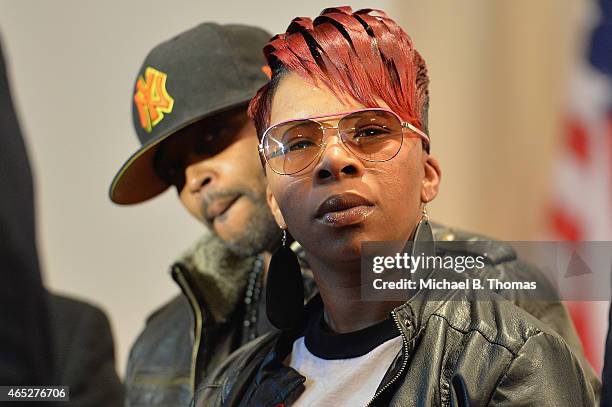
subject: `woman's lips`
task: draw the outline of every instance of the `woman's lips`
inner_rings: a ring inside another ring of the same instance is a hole
[[[344,194],[334,195],[326,199],[318,208],[315,217],[319,221],[330,226],[346,226],[362,222],[374,209],[374,204],[362,196],[352,193],[346,193]]]

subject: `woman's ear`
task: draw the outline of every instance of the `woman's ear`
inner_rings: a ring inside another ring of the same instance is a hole
[[[287,225],[281,212],[277,202],[271,190],[269,184],[266,188],[266,197],[267,203],[276,222],[278,226],[282,229],[287,229]]]
[[[421,200],[423,203],[427,203],[433,200],[437,196],[441,179],[441,169],[438,160],[434,157],[426,153],[424,163],[424,178],[422,182],[421,196]]]

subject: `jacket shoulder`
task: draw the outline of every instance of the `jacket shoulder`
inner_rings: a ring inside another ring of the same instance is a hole
[[[60,383],[71,386],[71,398],[75,404],[92,403],[98,405],[118,405],[123,397],[123,388],[115,369],[115,359],[113,338],[110,323],[104,311],[96,306],[80,300],[55,294],[49,294],[49,310],[53,336],[54,356],[56,367],[56,380]]]
[[[166,366],[170,364],[178,366],[184,365],[189,366],[189,360],[191,352],[191,336],[192,318],[188,301],[180,295],[177,295],[150,315],[146,320],[145,326],[136,339],[130,350],[127,369],[126,380],[129,381],[131,376],[143,370],[149,371],[151,366]],[[172,357],[168,358],[169,353]],[[183,360],[187,362],[178,362]]]
[[[103,323],[108,324],[106,315],[102,309],[90,303],[55,293],[49,293],[49,303],[53,313],[61,318],[68,319],[77,319],[81,317],[87,317],[95,319],[99,321],[106,321]]]
[[[533,316],[498,294],[490,291],[479,293],[479,299],[471,300],[461,292],[455,293],[453,297],[432,313],[429,319],[439,319],[444,324],[463,335],[471,335],[475,334],[481,336],[489,343],[501,346],[513,354],[517,354],[527,341],[531,338],[541,334],[558,336],[553,330]]]
[[[432,230],[436,244],[436,250],[442,252],[450,254],[454,253],[459,254],[470,254],[477,255],[486,253],[487,261],[493,264],[499,264],[517,259],[516,251],[509,244],[499,241],[487,236],[431,222]]]
[[[59,359],[58,365],[62,366],[70,357],[71,352],[84,348],[81,344],[92,338],[97,338],[99,348],[110,348],[110,357],[114,358],[112,331],[109,320],[103,310],[94,305],[77,299],[50,293],[48,298],[50,319],[54,338],[54,346],[56,355]]]
[[[144,328],[136,340],[134,345],[132,351],[144,342],[151,343],[152,336],[156,336],[169,337],[168,333],[179,329],[187,331],[192,324],[191,319],[192,318],[189,304],[186,298],[179,294],[151,313],[146,319]]]
[[[510,289],[493,289],[506,298],[515,302],[530,301],[529,311],[549,306],[543,302],[559,301],[559,297],[557,291],[542,269],[520,257],[512,246],[506,242],[501,241],[479,234],[438,224],[432,224],[432,230],[436,243],[436,250],[439,255],[462,256],[468,255],[475,256],[484,256],[487,265],[478,276],[483,279],[493,279],[509,283],[515,282],[520,283],[533,282],[537,288],[532,292],[526,292],[522,290]],[[535,304],[538,300],[542,304]]]
[[[152,323],[156,320],[161,318],[161,319],[173,316],[177,314],[181,314],[189,310],[189,304],[186,298],[182,294],[177,294],[177,295],[159,307],[149,314],[146,318],[146,324]]]
[[[578,359],[570,350],[567,345],[560,337],[545,332],[541,332],[528,339],[510,361],[491,396],[489,403],[498,406],[530,405],[549,406],[567,405],[576,406],[596,406],[596,396],[593,389],[587,379]]]

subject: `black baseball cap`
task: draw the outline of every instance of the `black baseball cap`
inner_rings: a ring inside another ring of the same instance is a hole
[[[109,191],[110,200],[118,204],[132,204],[139,203],[154,197],[166,190],[170,185],[156,173],[153,164],[155,154],[160,143],[187,126],[203,119],[246,104],[269,79],[269,70],[261,51],[272,35],[259,28],[242,25],[222,25],[214,23],[203,23],[156,46],[146,57],[138,73],[132,95],[132,113],[133,123],[141,146],[123,165],[113,179]]]

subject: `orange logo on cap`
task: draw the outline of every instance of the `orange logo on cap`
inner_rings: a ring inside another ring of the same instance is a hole
[[[269,78],[267,79],[271,79],[272,75],[272,73],[271,69],[269,65],[265,65],[261,67],[262,72]]]
[[[139,114],[140,124],[147,132],[151,132],[152,128],[156,126],[163,118],[165,113],[170,113],[173,108],[174,100],[168,93],[166,89],[166,80],[168,75],[151,67],[147,67],[144,76],[139,77],[136,84],[136,92],[134,95],[134,100]]]

